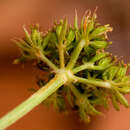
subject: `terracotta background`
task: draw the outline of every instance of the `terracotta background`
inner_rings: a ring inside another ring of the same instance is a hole
[[[12,65],[12,61],[20,54],[16,46],[11,42],[11,38],[23,36],[22,25],[29,25],[34,23],[38,23],[42,26],[43,30],[46,30],[52,26],[54,20],[57,19],[63,18],[63,16],[67,15],[71,23],[73,22],[74,10],[76,8],[78,12],[80,19],[85,10],[89,8],[94,10],[97,5],[99,7],[98,12],[99,21],[102,23],[110,23],[114,28],[114,32],[110,35],[110,39],[114,42],[111,48],[110,46],[110,51],[116,55],[123,56],[126,62],[130,61],[130,36],[130,4],[129,0],[81,0],[0,0],[0,117],[8,111],[13,108],[26,98],[31,94],[28,89],[36,86],[35,79],[32,72],[32,67],[26,64],[24,69],[18,65]],[[91,123],[87,125],[79,122],[76,115],[64,115],[56,113],[54,110],[46,108],[40,105],[26,116],[20,120],[15,124],[6,130],[130,130],[130,109],[126,109],[122,106],[120,112],[116,112],[111,106],[109,111],[104,111],[106,116],[102,117],[97,116],[93,118]],[[128,95],[127,98],[130,104],[130,95]]]

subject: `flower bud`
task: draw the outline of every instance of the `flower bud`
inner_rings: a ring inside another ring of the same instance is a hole
[[[56,28],[56,32],[58,39],[60,36],[60,34],[62,29],[62,25],[57,25]]]
[[[75,33],[71,28],[70,31],[69,30],[66,40],[67,43],[65,44],[68,45],[74,40],[75,37]]]
[[[109,31],[112,31],[112,29],[109,25],[105,25],[103,26],[97,27],[90,35],[89,37],[91,41],[91,39],[93,39],[98,36],[104,34]]]
[[[108,54],[109,53],[104,53],[100,52],[102,53],[98,53],[92,58],[91,58],[90,62],[95,62],[107,56]]]
[[[45,49],[49,42],[50,37],[51,33],[52,32],[48,32],[48,33],[43,39],[43,46],[42,44],[43,51]]]
[[[33,28],[31,34],[31,38],[33,43],[37,46],[41,46],[42,40],[41,33],[37,30],[39,29]]]
[[[56,24],[55,28],[56,34],[58,38],[59,39],[62,28],[63,23],[63,19],[62,21],[61,19],[59,24]]]
[[[86,29],[87,33],[88,35],[94,28],[94,26],[95,22],[93,18],[89,21],[89,22],[87,26],[87,31]]]
[[[115,76],[119,69],[117,66],[113,66],[105,70],[102,76],[104,80],[113,80]]]
[[[91,41],[90,44],[90,46],[94,48],[95,49],[102,49],[107,47],[108,43],[109,42],[103,41]]]
[[[122,78],[126,75],[127,67],[121,66],[118,71],[116,75],[116,80],[114,81],[118,81],[117,82],[122,80]]]
[[[57,44],[58,42],[58,40],[55,32],[48,32],[48,34],[44,37],[43,42],[42,49],[44,50],[49,43],[53,43],[51,45]]]
[[[120,110],[116,96],[113,94],[112,93],[111,99],[113,107],[118,111]]]
[[[108,57],[101,59],[98,64],[100,66],[105,66],[111,63],[112,59],[111,57]]]
[[[119,89],[120,92],[125,94],[130,93],[130,86],[126,86],[128,87],[123,87]]]
[[[118,90],[114,89],[114,92],[113,90],[114,94],[120,103],[126,107],[127,107],[129,106],[128,102],[125,98]]]
[[[58,32],[59,30],[58,35],[59,35],[58,39],[59,43],[64,43],[62,42],[66,39],[65,38],[67,31],[67,19],[65,18],[62,25],[62,29],[60,30],[59,28]]]

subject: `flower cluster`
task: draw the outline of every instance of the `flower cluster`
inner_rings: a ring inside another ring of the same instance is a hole
[[[115,56],[106,51],[107,47],[112,43],[108,41],[107,32],[113,31],[109,25],[100,25],[97,21],[96,17],[96,13],[91,14],[91,11],[88,11],[81,21],[81,25],[78,27],[77,13],[75,17],[74,26],[68,25],[67,18],[55,24],[54,27],[45,34],[41,33],[38,26],[32,26],[30,34],[24,27],[25,34],[25,38],[14,40],[19,47],[22,55],[19,59],[15,60],[15,63],[22,62],[28,60],[35,61],[38,69],[48,72],[46,81],[43,76],[37,82],[40,87],[44,87],[44,85],[50,81],[60,70],[66,70],[72,72],[72,77],[63,85],[59,89],[46,99],[43,103],[47,105],[52,105],[59,111],[66,111],[70,110],[70,108],[78,113],[83,121],[88,122],[91,115],[102,114],[95,108],[98,106],[104,106],[106,109],[108,106],[110,98],[113,105],[116,110],[119,110],[119,103],[127,107],[129,106],[127,101],[123,95],[129,93],[130,93],[130,76],[127,76],[126,73],[129,65],[123,63],[123,61],[119,61]]]

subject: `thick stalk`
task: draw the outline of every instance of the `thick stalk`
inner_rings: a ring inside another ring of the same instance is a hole
[[[40,89],[25,101],[10,112],[6,114],[3,118],[0,119],[0,130],[4,130],[5,129],[11,125],[25,115],[29,112],[35,107],[38,105],[49,96],[53,93],[66,82],[67,78],[66,78],[65,74],[60,74],[58,75],[57,75],[48,83]]]
[[[67,69],[72,69],[74,66],[80,54],[80,53],[85,45],[86,44],[86,40],[84,39],[82,39],[78,44],[76,48],[74,50],[71,57],[69,62],[67,66]]]
[[[113,65],[113,63],[105,66],[102,66],[94,65],[94,63],[93,63],[90,62],[86,63],[80,66],[75,68],[72,70],[73,74],[75,74],[86,69],[97,70],[103,70]]]
[[[111,88],[111,84],[109,82],[105,81],[98,81],[94,79],[95,80],[91,79],[87,79],[75,76],[73,76],[73,78],[74,80],[84,84],[91,84],[98,87],[107,88]]]

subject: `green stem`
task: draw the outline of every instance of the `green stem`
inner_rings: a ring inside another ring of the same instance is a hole
[[[108,68],[114,64],[113,63],[103,66],[93,66],[92,69],[95,70],[104,70]]]
[[[57,70],[58,72],[58,69],[55,64],[54,64],[44,55],[40,53],[40,59],[44,62],[52,69],[56,72]]]
[[[130,81],[124,81],[126,82],[120,81],[122,82],[117,82],[111,81],[111,84],[114,86],[122,87],[123,86],[130,86]]]
[[[87,79],[75,76],[73,76],[73,79],[76,81],[80,82],[84,84],[90,84],[100,87],[107,88],[111,88],[111,84],[109,82],[103,81],[97,81],[94,79],[95,80],[91,79]]]
[[[62,43],[60,43],[59,50],[60,63],[60,67],[63,68],[64,68],[64,47]]]
[[[59,51],[60,65],[61,68],[64,68],[64,44],[63,44],[67,30],[67,20],[65,17],[65,20],[64,20],[62,28],[59,39],[59,48],[58,46]]]
[[[53,93],[66,82],[66,78],[64,74],[60,74],[58,75],[57,75],[48,83],[40,89],[25,101],[21,104],[15,108],[15,109],[8,113],[2,118],[0,120],[0,130],[3,130],[11,125],[25,115],[29,112],[35,107],[40,104],[44,100]]]
[[[86,44],[86,40],[84,39],[82,39],[78,44],[76,48],[74,50],[72,54],[69,62],[67,66],[67,69],[72,69],[74,66],[80,54],[80,53],[85,45]]]
[[[70,82],[69,86],[71,90],[75,96],[76,98],[80,98],[81,96],[80,92],[79,92],[75,86],[71,83]]]
[[[105,66],[97,66],[92,64],[94,63],[89,62],[87,63],[86,63],[80,66],[75,68],[72,70],[73,74],[75,74],[81,71],[86,69],[99,70],[103,70],[111,66],[112,65],[114,64],[110,64]]]
[[[82,65],[78,67],[77,67],[72,70],[73,74],[75,74],[83,70],[88,69],[92,69],[94,65],[92,64],[94,63],[86,63]]]

